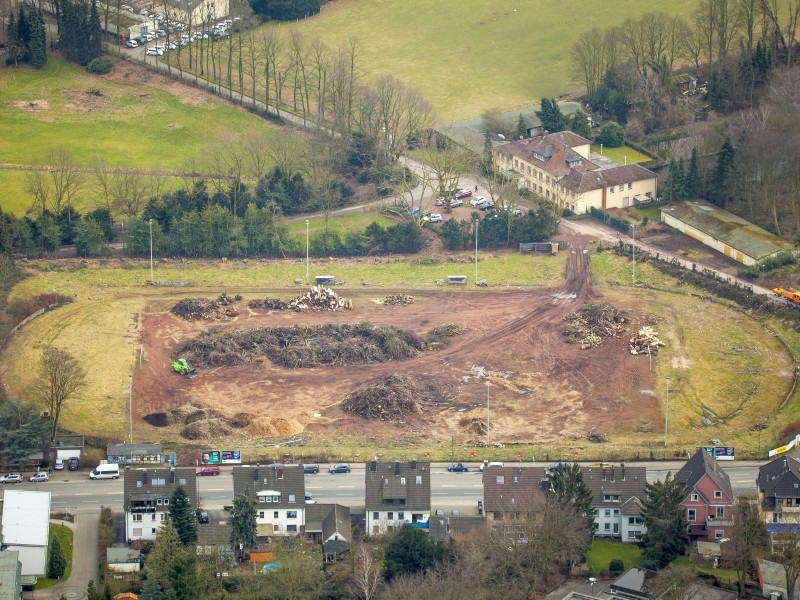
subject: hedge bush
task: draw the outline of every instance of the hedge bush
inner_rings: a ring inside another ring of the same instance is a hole
[[[104,75],[108,73],[112,70],[113,66],[113,62],[111,60],[104,58],[100,57],[94,59],[87,64],[86,68],[87,72],[91,73]]]

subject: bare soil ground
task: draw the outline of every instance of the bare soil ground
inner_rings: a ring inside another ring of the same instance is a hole
[[[640,239],[637,229],[637,238],[653,247],[675,255],[686,257],[689,261],[694,256],[705,265],[719,271],[733,275],[737,274],[742,265],[731,258],[727,257],[707,246],[701,242],[690,237],[673,231],[667,231],[662,228],[657,228],[652,233],[647,232]]]
[[[223,322],[187,322],[168,313],[174,301],[153,301],[140,320],[146,360],[135,378],[134,398],[140,398],[139,415],[167,412],[189,404],[213,410],[244,426],[232,433],[245,442],[257,436],[277,436],[308,432],[332,431],[363,436],[429,435],[449,437],[453,432],[480,441],[485,434],[487,379],[491,404],[492,442],[549,442],[623,427],[632,428],[642,420],[658,420],[658,400],[642,391],[653,387],[647,361],[629,355],[626,338],[608,339],[601,347],[585,350],[564,340],[562,317],[596,297],[582,240],[573,240],[564,288],[475,294],[415,292],[415,304],[388,307],[377,300],[384,298],[387,290],[342,292],[355,303],[352,311],[304,313],[250,309],[241,301],[239,315]],[[290,369],[279,367],[265,359],[243,366],[202,370],[193,380],[171,373],[170,365],[176,345],[212,327],[244,328],[362,322],[390,324],[422,334],[436,326],[453,323],[465,329],[447,349],[426,352],[410,360],[330,368]],[[369,420],[344,412],[339,404],[356,389],[398,373],[422,385],[434,385],[442,400],[426,404],[419,412],[391,420]],[[636,320],[642,309],[632,302],[625,306]],[[161,437],[179,433],[181,425],[168,425]],[[218,440],[213,423],[209,423],[208,434]],[[226,425],[218,433],[230,433]],[[628,409],[635,401],[636,411]]]

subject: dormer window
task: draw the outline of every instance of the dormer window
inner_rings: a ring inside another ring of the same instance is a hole
[[[715,491],[714,494],[714,498],[717,499],[722,498],[722,492],[720,491]]]
[[[691,494],[691,500],[692,502],[696,502],[700,499],[699,498],[698,494]]]

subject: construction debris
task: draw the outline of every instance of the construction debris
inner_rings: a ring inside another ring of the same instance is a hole
[[[263,328],[243,330],[212,330],[182,344],[175,351],[182,356],[187,356],[191,364],[201,368],[242,365],[251,363],[263,357],[277,365],[289,368],[310,368],[322,366],[337,366],[378,363],[394,360],[403,360],[416,356],[434,341],[441,346],[448,335],[459,330],[454,326],[446,326],[442,332],[438,327],[426,337],[420,337],[415,332],[388,325],[374,326],[368,323],[355,324],[328,324],[319,326]]]
[[[657,333],[652,327],[646,326],[641,328],[635,336],[630,339],[630,351],[632,355],[645,354],[653,355],[658,353],[658,348],[666,345],[657,337]]]
[[[288,310],[290,309],[298,311],[317,310],[335,310],[352,308],[352,302],[341,297],[332,289],[319,286],[312,286],[309,290],[303,293],[299,296],[289,301],[268,298],[264,299],[251,300],[247,305],[251,308],[264,308],[270,310]]]
[[[599,302],[585,305],[581,312],[570,313],[564,316],[565,326],[563,332],[569,343],[579,343],[582,349],[586,349],[600,345],[605,337],[617,337],[625,332],[624,324],[629,321],[629,315],[627,311],[616,308],[606,303]]]
[[[437,401],[442,395],[432,386],[426,386],[417,380],[398,373],[379,380],[357,389],[345,398],[340,407],[346,412],[366,419],[388,421],[401,419],[409,415],[420,412],[422,405]]]
[[[406,294],[396,294],[392,294],[387,296],[382,304],[389,305],[408,305],[414,303],[414,297],[410,295]]]
[[[236,299],[241,301],[241,295],[231,299],[224,291],[215,301],[204,297],[194,298],[185,298],[179,301],[171,308],[171,312],[177,316],[189,321],[221,319],[238,316],[238,310],[233,306]]]

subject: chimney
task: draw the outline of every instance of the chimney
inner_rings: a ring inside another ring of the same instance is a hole
[[[613,465],[611,468],[611,481],[614,482],[615,480],[615,469]]]
[[[602,470],[602,480],[605,481],[606,479],[605,467],[603,465]]]
[[[625,481],[625,464],[623,463],[621,463],[622,479],[622,481]]]

